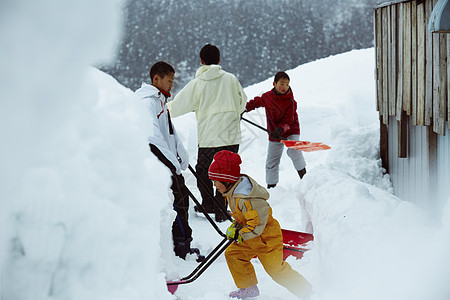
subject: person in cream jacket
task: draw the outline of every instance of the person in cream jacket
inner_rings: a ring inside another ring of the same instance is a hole
[[[202,205],[208,213],[215,213],[217,222],[225,221],[226,217],[215,204],[212,184],[208,177],[208,169],[216,153],[223,150],[227,150],[237,153],[241,142],[240,115],[245,109],[247,98],[239,81],[233,74],[223,71],[220,65],[220,51],[216,46],[208,44],[200,50],[200,60],[202,65],[197,71],[194,79],[187,84],[167,105],[172,117],[180,116],[190,112],[195,112],[198,126],[197,130],[198,136],[198,155],[196,169],[198,177],[197,182],[202,198]],[[220,193],[216,192],[215,198],[225,207],[225,203]]]

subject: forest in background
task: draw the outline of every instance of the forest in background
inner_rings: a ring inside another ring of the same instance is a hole
[[[153,63],[162,60],[172,64],[176,71],[174,93],[194,77],[196,70],[200,66],[199,53],[202,46],[208,43],[218,46],[221,52],[221,65],[223,69],[236,75],[241,83],[245,87],[271,77],[279,70],[288,70],[311,61],[352,50],[373,47],[373,11],[377,0],[343,0],[339,1],[321,0],[208,0],[129,0],[124,6],[125,25],[123,38],[117,48],[116,58],[111,64],[98,66],[100,69],[113,76],[123,85],[133,90],[137,89],[143,81],[149,81],[148,69]]]

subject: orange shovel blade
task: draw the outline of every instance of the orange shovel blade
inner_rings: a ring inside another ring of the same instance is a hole
[[[317,142],[301,141],[285,140],[281,140],[282,143],[287,147],[307,152],[309,152],[321,150],[327,150],[331,149],[331,147],[325,144]]]

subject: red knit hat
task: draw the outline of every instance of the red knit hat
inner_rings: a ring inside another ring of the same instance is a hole
[[[239,166],[242,162],[240,156],[236,153],[227,150],[223,150],[215,154],[214,159],[209,168],[208,174],[210,179],[222,182],[228,182],[232,183],[236,182],[239,178],[240,174],[240,166]]]

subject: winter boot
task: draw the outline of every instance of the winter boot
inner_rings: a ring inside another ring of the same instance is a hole
[[[268,189],[276,187],[276,184],[268,184],[267,186],[267,190]]]
[[[229,297],[234,298],[242,299],[246,299],[256,297],[260,295],[257,285],[252,286],[247,288],[237,290],[229,293]]]
[[[300,177],[301,180],[303,177],[306,173],[306,168],[302,168],[304,169],[298,171],[298,173]]]

